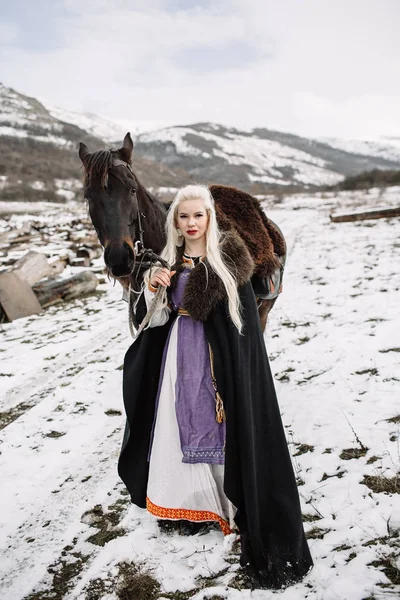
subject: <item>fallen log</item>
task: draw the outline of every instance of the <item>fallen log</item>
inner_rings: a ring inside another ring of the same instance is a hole
[[[66,279],[50,279],[46,281],[35,284],[32,288],[40,304],[44,308],[65,301],[71,300],[76,298],[93,292],[99,284],[98,278],[91,271],[84,271]]]
[[[52,272],[45,254],[32,250],[27,252],[24,256],[16,261],[13,265],[12,271],[22,279],[26,281],[31,285],[46,277]]]
[[[400,207],[396,207],[392,208],[385,208],[369,210],[362,210],[350,213],[341,213],[331,214],[330,218],[332,222],[351,222],[363,220],[396,217],[400,216]]]
[[[10,245],[14,245],[31,241],[31,237],[30,233],[25,235],[9,239],[9,243]]]

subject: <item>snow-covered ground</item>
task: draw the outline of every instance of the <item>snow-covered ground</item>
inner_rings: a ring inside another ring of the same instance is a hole
[[[1,597],[10,600],[114,600],[121,585],[125,562],[135,563],[143,577],[146,570],[160,583],[160,592],[148,598],[266,600],[278,597],[284,600],[351,600],[398,598],[399,588],[389,581],[382,568],[393,578],[399,568],[400,484],[393,481],[400,468],[399,431],[400,284],[398,219],[332,224],[328,218],[332,207],[374,206],[379,193],[317,197],[293,196],[267,212],[280,225],[288,241],[289,251],[283,293],[271,314],[265,337],[299,487],[306,528],[315,566],[303,582],[280,592],[240,589],[235,538],[216,531],[190,537],[160,533],[155,518],[129,503],[115,469],[124,427],[121,387],[123,356],[130,343],[126,304],[122,302],[120,289],[107,284],[98,295],[47,310],[44,314],[3,325],[0,370],[2,423],[0,454],[2,481],[0,528],[0,558]],[[390,191],[387,204],[397,203],[400,195]]]

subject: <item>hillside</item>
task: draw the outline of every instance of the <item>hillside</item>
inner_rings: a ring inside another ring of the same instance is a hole
[[[163,162],[173,167],[179,165],[192,174],[196,180],[207,183],[217,182],[246,189],[255,194],[260,194],[276,189],[306,189],[338,183],[344,177],[376,168],[387,169],[395,169],[400,167],[400,160],[389,160],[381,157],[361,155],[334,148],[319,141],[261,128],[245,131],[210,123],[200,123],[192,125],[171,127],[139,135],[135,142],[135,149],[137,153],[153,160]]]
[[[55,112],[47,110],[39,101],[19,93],[0,84],[0,200],[21,200],[28,201],[43,200],[58,202],[81,198],[82,180],[81,164],[77,152],[79,141],[85,142],[92,151],[110,146],[98,136],[107,131],[108,122],[98,118],[82,117],[81,122],[97,135],[89,133],[77,125],[76,113],[58,112],[66,119],[74,115],[74,124],[54,117]],[[152,186],[156,189],[163,186],[180,187],[191,177],[187,172],[154,162],[144,157],[135,156],[135,169],[138,176],[147,187]]]
[[[72,124],[63,122],[53,118],[43,105],[34,98],[30,98],[0,84],[0,175],[2,179],[1,200],[50,200],[57,202],[62,202],[73,197],[76,190],[80,188],[80,165],[74,152],[80,139],[89,144],[101,145],[102,141]]]
[[[400,161],[400,138],[386,136],[376,140],[358,140],[331,138],[322,138],[320,141],[325,144],[329,145],[333,148],[341,149],[348,153],[378,158],[399,163]]]
[[[395,170],[400,168],[400,154],[392,141],[378,147],[366,144],[347,144],[338,140],[315,140],[264,128],[258,128],[246,131],[211,123],[200,123],[165,128],[145,133],[137,133],[137,127],[133,121],[130,129],[134,137],[134,169],[141,182],[154,193],[163,196],[172,195],[175,189],[189,182],[216,183],[236,186],[257,195],[282,190],[289,192],[316,189],[337,184],[344,178],[375,169]],[[82,114],[50,106],[0,84],[0,200],[44,200],[58,202],[81,198],[81,165],[77,155],[78,141],[84,141],[92,151],[120,144],[125,133],[120,124],[89,113]]]

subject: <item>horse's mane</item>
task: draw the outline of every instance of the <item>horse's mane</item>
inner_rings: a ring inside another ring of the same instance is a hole
[[[91,154],[86,161],[84,167],[85,173],[84,190],[87,190],[93,182],[93,178],[99,178],[101,188],[103,189],[107,186],[108,178],[108,171],[112,168],[115,151],[111,150],[101,150]],[[153,206],[153,210],[158,210],[161,214],[165,214],[166,208],[164,204],[150,193],[140,182],[135,173],[135,178],[139,187],[137,187],[138,198],[147,203],[149,207]],[[114,173],[115,176],[119,177]]]
[[[103,189],[107,184],[108,170],[112,167],[113,157],[113,150],[100,150],[102,151],[97,151],[90,155],[84,165],[85,171],[85,188],[88,188],[92,184],[92,179],[96,176],[100,178],[100,184]]]

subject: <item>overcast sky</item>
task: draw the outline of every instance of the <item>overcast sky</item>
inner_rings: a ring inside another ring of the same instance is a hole
[[[382,135],[400,136],[400,0],[9,0],[0,0],[0,81],[28,95],[45,97],[54,104],[71,110],[86,111],[131,123],[182,124],[210,121],[240,128],[265,127],[310,136],[330,136],[372,138]]]

